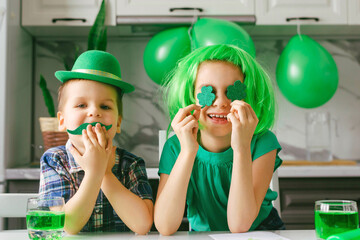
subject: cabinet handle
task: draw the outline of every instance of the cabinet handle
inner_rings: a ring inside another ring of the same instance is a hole
[[[184,7],[182,8],[170,8],[169,11],[172,12],[179,10],[196,10],[200,12],[203,12],[203,9],[201,8],[196,8]]]
[[[82,18],[54,18],[53,17],[52,22],[55,23],[58,21],[81,21],[85,23],[86,21],[86,19]]]
[[[286,21],[289,22],[295,20],[313,20],[317,22],[319,21],[319,18],[315,17],[296,17],[292,18],[286,18]]]

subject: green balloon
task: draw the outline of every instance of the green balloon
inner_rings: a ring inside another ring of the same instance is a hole
[[[190,40],[187,27],[180,27],[166,30],[159,33],[154,36],[148,43],[145,49],[143,59],[145,70],[148,75],[154,82],[158,84],[162,84],[165,76],[168,73],[174,68],[178,60],[186,55],[191,52],[191,47]]]
[[[283,95],[292,103],[297,106],[304,108],[314,108],[325,104],[335,94],[338,84],[338,72],[336,64],[334,60],[328,51],[318,43],[306,35],[297,35],[292,37],[281,54],[276,67],[276,77],[279,88]]]
[[[247,32],[243,28],[236,24],[232,22],[220,19],[202,18],[195,23],[193,27],[191,32],[193,43],[193,48],[195,49],[201,47],[212,45],[221,44],[230,44],[235,45],[244,50],[252,56],[255,57],[256,53],[254,44],[251,38]]]

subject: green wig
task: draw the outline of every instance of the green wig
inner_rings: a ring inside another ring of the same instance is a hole
[[[233,45],[222,44],[203,47],[195,50],[180,60],[177,65],[167,77],[163,89],[163,97],[168,109],[171,122],[179,109],[196,103],[195,94],[195,86],[197,74],[200,64],[205,61],[222,61],[231,63],[239,68],[244,75],[244,83],[246,86],[246,91],[247,95],[244,101],[251,105],[259,120],[254,134],[261,134],[273,127],[275,120],[275,100],[273,87],[269,76],[255,59],[245,51]]]

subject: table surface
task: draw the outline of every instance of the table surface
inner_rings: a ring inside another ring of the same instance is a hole
[[[103,240],[118,239],[116,240],[123,239],[146,240],[151,240],[158,239],[162,240],[175,239],[185,239],[192,240],[209,239],[213,239],[209,235],[229,233],[230,232],[178,232],[171,236],[163,236],[156,232],[151,232],[146,235],[137,235],[133,233],[127,233],[81,233],[77,235],[67,235],[62,239],[99,239]],[[281,230],[279,231],[270,231],[281,236],[287,238],[291,240],[316,240],[315,230]],[[4,231],[0,231],[0,239],[5,239],[18,240],[29,239],[27,234],[27,230],[8,230]]]

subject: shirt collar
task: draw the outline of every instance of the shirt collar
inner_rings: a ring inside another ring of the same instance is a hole
[[[68,161],[70,168],[69,172],[72,173],[76,173],[83,170],[80,165],[76,162],[73,156],[70,152],[69,149],[73,146],[70,139],[69,139],[65,145],[68,158]]]

